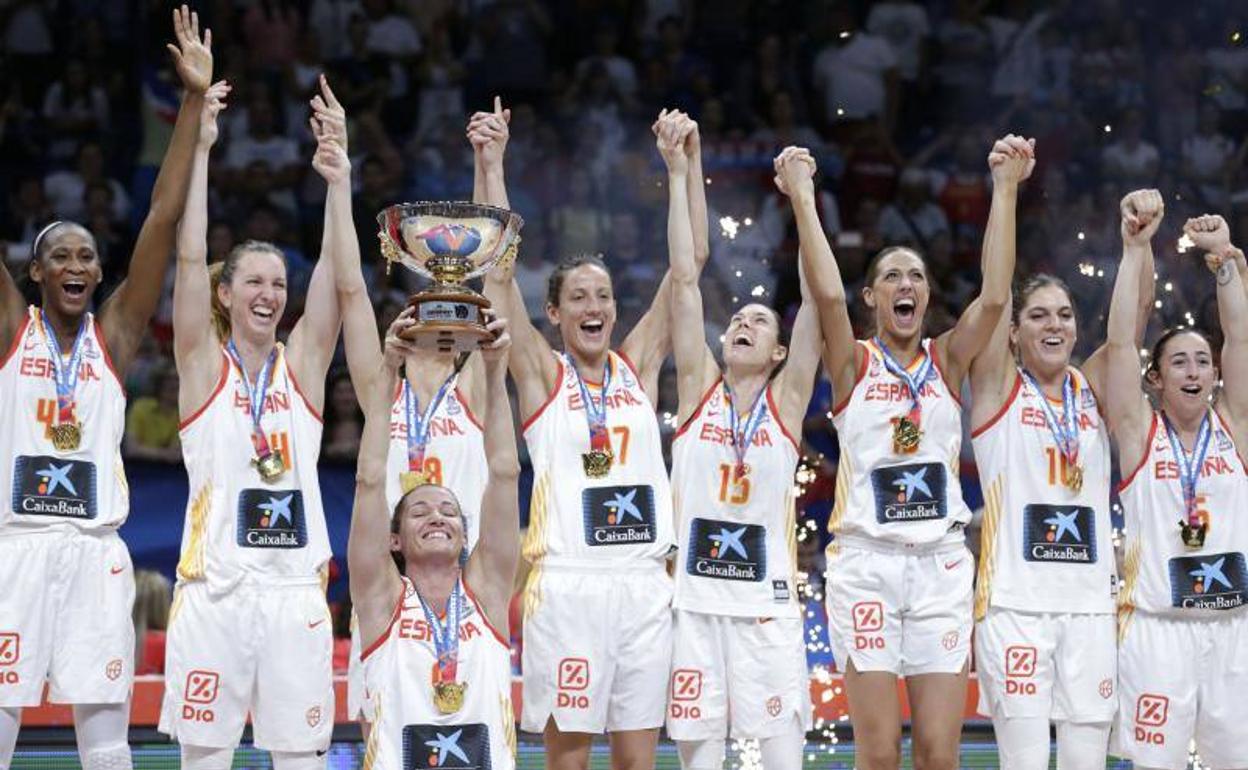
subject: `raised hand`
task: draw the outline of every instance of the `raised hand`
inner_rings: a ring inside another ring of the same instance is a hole
[[[1143,246],[1148,244],[1159,227],[1164,215],[1164,201],[1159,191],[1152,189],[1144,189],[1131,192],[1124,197],[1120,204],[1121,218],[1121,231],[1124,244],[1132,246]]]
[[[224,99],[233,88],[227,81],[218,81],[210,86],[204,95],[204,103],[200,113],[200,125],[198,141],[198,146],[202,149],[210,148],[217,140],[219,133],[217,121],[217,116],[227,105]]]
[[[1034,154],[1035,140],[1009,134],[995,142],[988,156],[988,164],[995,184],[1005,183],[1016,185],[1030,177],[1035,165],[1035,158]]]
[[[685,116],[685,122],[688,127],[684,142],[684,150],[687,157],[691,159],[700,154],[700,136],[698,123],[690,117]]]
[[[348,138],[345,111],[332,91],[324,74],[321,74],[318,79],[320,94],[315,95],[309,102],[313,112],[313,119],[320,124],[320,132],[337,142],[345,152],[348,148]],[[313,128],[314,136],[319,136],[318,130]]]
[[[313,134],[317,141],[317,147],[312,163],[315,170],[330,184],[346,181],[350,178],[351,166],[346,146],[347,136],[345,112],[332,93],[323,74],[320,79],[321,94],[314,96],[310,103],[314,113],[308,120]]]
[[[401,333],[411,327],[416,323],[414,307],[409,305],[396,317],[387,330],[383,347],[383,361],[385,368],[396,372],[405,361],[409,354],[415,353],[417,349],[415,344],[401,337]]]
[[[509,350],[512,342],[508,327],[507,319],[497,315],[496,311],[492,308],[486,308],[483,312],[487,330],[493,335],[491,339],[482,341],[479,346],[483,361],[487,364],[494,364],[504,361]]]
[[[1220,215],[1205,215],[1188,219],[1183,228],[1184,233],[1190,238],[1195,246],[1206,252],[1211,256],[1216,256],[1219,265],[1226,254],[1231,243],[1228,224]]]
[[[487,168],[496,168],[502,165],[506,146],[510,136],[509,125],[512,110],[503,108],[500,96],[495,96],[493,112],[478,111],[471,116],[467,130],[467,134],[475,152],[480,154],[482,165]]]
[[[212,81],[213,57],[211,50],[212,36],[210,29],[205,29],[201,40],[197,13],[190,11],[186,5],[173,9],[173,24],[177,45],[170,44],[166,45],[174,61],[175,68],[187,92],[202,94],[207,91]]]
[[[690,129],[682,112],[663,110],[652,127],[656,137],[656,145],[670,174],[681,175],[688,173],[688,158],[684,149],[684,143]]]
[[[813,190],[813,177],[818,168],[813,156],[805,147],[788,146],[772,161],[775,172],[774,182],[781,193],[788,196],[807,190]]]

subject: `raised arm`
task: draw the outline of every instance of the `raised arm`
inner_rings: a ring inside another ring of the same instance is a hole
[[[173,348],[179,379],[179,412],[186,418],[205,402],[215,384],[221,361],[216,351],[224,340],[218,340],[213,323],[211,282],[207,265],[207,192],[210,151],[218,136],[217,116],[225,106],[224,99],[231,87],[223,81],[210,86],[201,109],[197,146],[194,155],[186,205],[177,231],[175,277],[172,320],[174,333]]]
[[[1019,184],[1030,176],[1035,164],[1034,141],[1010,134],[995,143],[988,157],[993,180],[993,194],[989,218],[983,242],[983,276],[980,294],[963,313],[954,328],[942,335],[937,341],[938,349],[945,364],[945,374],[957,388],[977,355],[987,346],[1003,315],[1007,315],[1015,264],[1015,227],[1016,207]]]
[[[184,5],[172,13],[177,45],[167,45],[184,88],[184,93],[172,136],[153,188],[150,209],[137,237],[127,276],[100,309],[100,321],[114,366],[123,373],[127,370],[160,300],[169,258],[174,249],[178,223],[186,206],[193,159],[195,155],[205,94],[212,81],[211,30],[205,30],[201,41],[198,16]]]
[[[348,542],[349,591],[360,625],[361,637],[369,642],[381,636],[402,593],[401,577],[391,555],[391,515],[385,496],[387,465],[390,437],[390,409],[388,398],[397,384],[399,370],[411,346],[397,335],[413,323],[410,307],[398,316],[387,331],[385,353],[378,375],[368,379],[374,391],[361,399],[367,405],[357,464],[356,485]]]
[[[25,312],[25,301],[12,276],[1,253],[0,255],[0,344],[6,352],[11,346],[13,338],[22,322]]]
[[[1145,455],[1148,430],[1151,422],[1151,410],[1143,391],[1138,348],[1136,341],[1141,283],[1141,267],[1146,258],[1147,245],[1159,227],[1164,211],[1160,193],[1147,190],[1139,207],[1130,205],[1129,197],[1122,202],[1122,217],[1123,257],[1116,276],[1108,320],[1105,385],[1103,394],[1107,421],[1118,447],[1120,467],[1127,473],[1136,468]],[[1141,209],[1157,213],[1150,220],[1142,220],[1137,212]]]
[[[466,565],[466,580],[481,601],[486,615],[494,626],[508,634],[508,611],[519,558],[519,502],[518,487],[519,465],[516,439],[510,403],[506,387],[507,353],[511,343],[505,319],[495,317],[486,327],[495,334],[494,340],[481,349],[488,395],[485,400],[484,445],[489,473],[481,504],[480,538]]]
[[[1187,220],[1183,230],[1197,247],[1206,251],[1206,264],[1216,276],[1219,318],[1224,337],[1221,359],[1222,391],[1218,403],[1218,409],[1230,422],[1237,446],[1243,446],[1248,438],[1248,371],[1248,295],[1242,282],[1244,254],[1231,244],[1228,225],[1221,216],[1207,215]]]
[[[678,396],[678,424],[682,425],[693,415],[702,395],[717,377],[717,364],[706,342],[703,320],[703,302],[699,286],[687,179],[690,165],[683,149],[684,136],[690,129],[678,114],[664,112],[660,117],[656,144],[667,170],[669,201],[667,225],[667,236],[670,265],[670,316],[684,319],[685,323],[671,324],[671,343],[675,356]]]

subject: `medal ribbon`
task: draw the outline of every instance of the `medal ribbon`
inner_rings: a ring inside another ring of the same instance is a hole
[[[52,362],[57,398],[57,424],[73,423],[76,403],[75,392],[82,357],[84,353],[83,344],[86,338],[87,316],[84,315],[77,333],[68,364],[64,362],[57,337],[45,314],[41,312],[40,316]]]
[[[743,430],[730,385],[724,379],[723,386],[728,406],[729,426],[733,439],[732,447],[736,458],[735,474],[739,477],[744,474],[745,466],[745,456],[761,423],[766,411],[766,405],[764,399],[767,389],[766,384],[757,394],[751,406]]]
[[[611,450],[606,423],[607,417],[607,397],[611,380],[611,363],[609,355],[603,371],[600,402],[595,404],[585,383],[569,355],[565,354],[565,361],[575,377],[584,406],[589,428],[591,449],[611,454]]]
[[[1070,467],[1077,465],[1079,450],[1079,438],[1078,407],[1074,379],[1069,370],[1065,376],[1062,391],[1063,414],[1060,421],[1041,387],[1028,370],[1022,369],[1022,374],[1030,385],[1038,394],[1046,416],[1047,423],[1058,449],[1062,453]]]
[[[417,589],[416,593],[430,630],[434,643],[436,658],[435,669],[438,673],[438,681],[447,682],[455,682],[457,674],[459,639],[458,631],[463,611],[463,597],[458,578],[447,602],[444,625],[439,623],[436,614]]]
[[[920,392],[922,384],[926,381],[934,362],[930,355],[923,351],[924,361],[913,375],[897,361],[883,341],[877,336],[872,340],[882,354],[882,360],[886,369],[900,379],[907,387],[910,393],[912,401],[907,417],[917,428],[921,423],[921,411]]]
[[[1178,467],[1186,517],[1189,524],[1195,526],[1199,524],[1196,499],[1196,485],[1205,459],[1212,434],[1209,412],[1206,412],[1198,429],[1191,456],[1184,450],[1177,432],[1168,418],[1163,412],[1162,416],[1172,451],[1175,456]]]
[[[418,473],[422,472],[433,417],[455,380],[458,373],[457,368],[441,385],[433,398],[422,413],[419,408],[419,400],[406,378],[403,383],[407,432],[407,454],[409,471]]]
[[[270,453],[268,442],[261,425],[264,402],[270,382],[271,370],[275,360],[277,351],[276,346],[271,350],[254,383],[248,375],[245,365],[232,338],[227,342],[227,352],[242,374],[249,401],[248,406],[253,425],[252,441],[258,458],[263,458]]]

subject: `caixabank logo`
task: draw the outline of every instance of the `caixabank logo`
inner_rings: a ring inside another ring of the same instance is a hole
[[[1026,561],[1094,564],[1097,560],[1097,546],[1095,538],[1094,513],[1091,508],[1083,506],[1058,506],[1033,504],[1025,506],[1024,557]]]
[[[96,488],[96,469],[94,463],[44,456],[18,456],[14,467],[12,508],[15,514],[59,517],[88,520],[97,517]]]
[[[694,518],[691,522],[690,548],[687,558],[686,569],[689,574],[709,578],[738,581],[759,582],[766,577],[766,530],[763,526],[710,519]]]
[[[590,546],[623,545],[655,542],[656,536],[656,522],[653,492],[649,485],[623,485],[591,488],[584,489],[582,493],[583,520],[586,544]]]
[[[1245,604],[1245,592],[1248,588],[1248,572],[1243,553],[1231,552],[1197,556],[1171,558],[1169,562],[1169,569],[1173,606],[1184,609],[1229,610],[1241,607]]]
[[[489,770],[491,766],[489,731],[487,725],[480,723],[445,725],[413,724],[404,726],[402,734],[403,759],[402,770],[431,770],[435,768],[454,768],[458,770]]]
[[[946,518],[946,482],[945,467],[938,463],[926,463],[878,468],[870,474],[875,498],[877,522],[883,524],[939,519]]]
[[[277,490],[244,489],[240,492],[237,519],[237,544],[242,547],[261,548],[302,548],[308,543],[301,490]]]

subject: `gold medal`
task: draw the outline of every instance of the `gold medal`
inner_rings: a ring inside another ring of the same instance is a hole
[[[400,474],[400,480],[401,494],[405,495],[414,489],[421,486],[431,483],[430,476],[422,471],[407,471]]]
[[[893,432],[893,439],[894,453],[901,454],[911,454],[917,451],[922,433],[918,425],[907,416],[902,416],[894,423]]]
[[[447,715],[455,713],[462,709],[467,683],[463,682],[456,682],[438,681],[433,684],[434,690],[433,698],[435,706],[441,714]]]
[[[1207,523],[1202,523],[1194,525],[1186,521],[1180,521],[1181,538],[1188,549],[1196,550],[1204,547],[1205,539],[1208,527]]]
[[[1073,493],[1077,494],[1081,491],[1083,484],[1083,470],[1080,465],[1071,463],[1067,466],[1064,480],[1065,484]]]
[[[254,459],[252,463],[256,468],[263,481],[267,483],[274,483],[285,473],[285,465],[280,450],[274,450]]]
[[[607,476],[611,469],[613,461],[613,457],[611,453],[603,450],[592,450],[582,454],[583,466],[586,476],[593,478],[602,478]]]
[[[59,451],[72,451],[78,449],[81,443],[81,424],[76,422],[66,422],[50,426],[47,432],[55,448]]]

